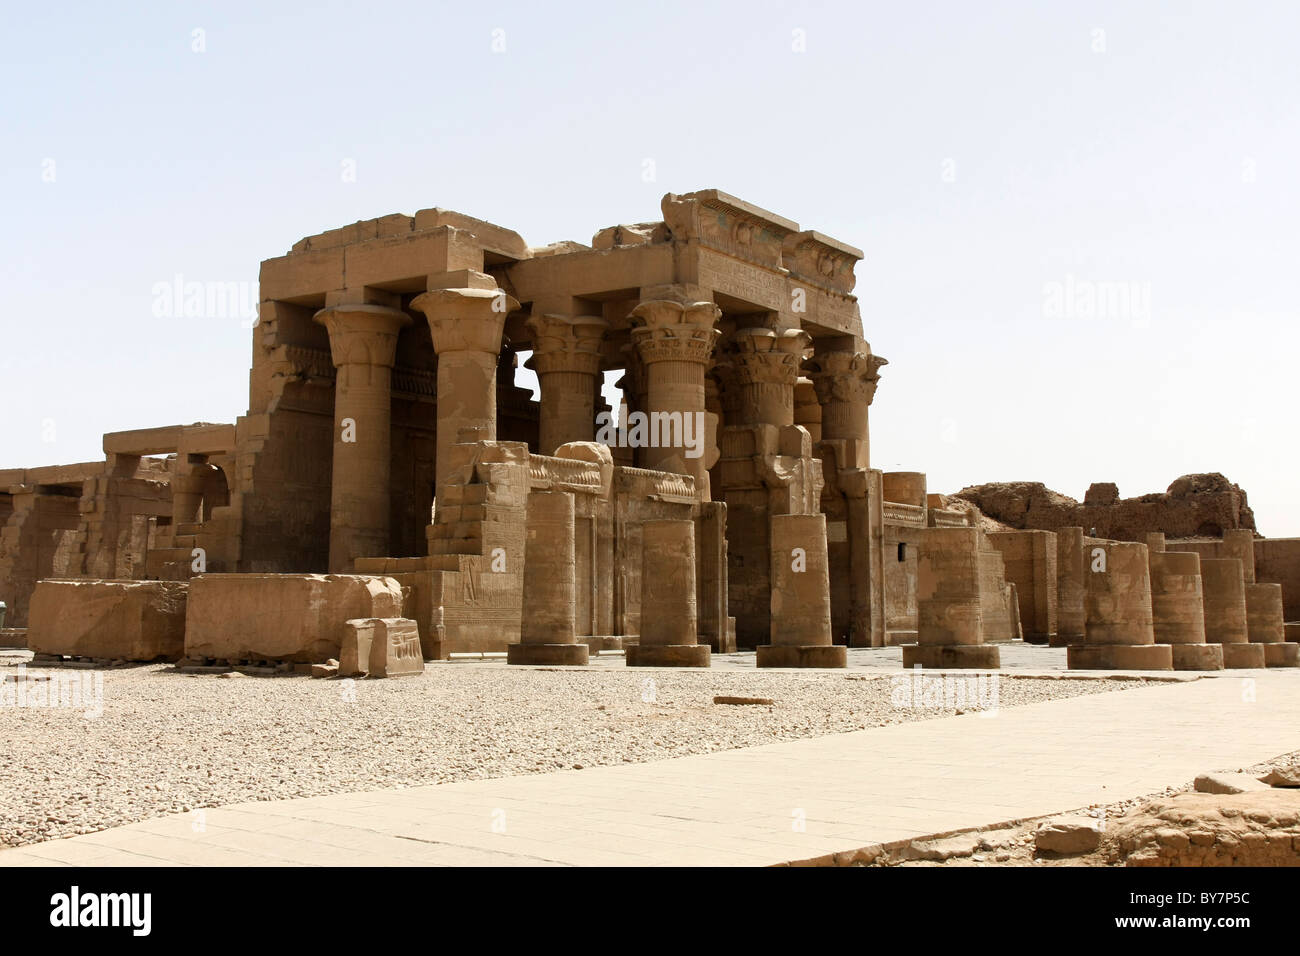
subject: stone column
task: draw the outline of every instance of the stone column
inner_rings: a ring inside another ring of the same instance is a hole
[[[657,416],[674,416],[681,427],[693,429],[706,427],[704,376],[719,335],[714,325],[722,311],[712,302],[681,303],[670,300],[650,300],[641,303],[630,313],[633,320],[632,339],[646,368],[646,411],[651,417],[651,431]],[[678,437],[678,447],[643,447],[640,461],[645,468],[691,475],[695,480],[698,501],[711,500],[705,454],[689,458]]]
[[[201,521],[200,510],[206,476],[203,472],[188,470],[182,473],[178,470],[169,481],[172,498],[172,525],[174,529],[181,524],[188,524]],[[178,469],[182,467],[191,468],[187,465],[183,466],[178,464]]]
[[[609,324],[600,317],[545,314],[531,317],[527,324],[533,335],[533,354],[526,366],[537,372],[540,388],[539,452],[551,456],[563,444],[576,441],[593,441],[595,434],[595,403],[599,387],[602,339]]]
[[[1287,667],[1300,666],[1300,644],[1286,642],[1282,593],[1282,586],[1278,584],[1246,583],[1245,590],[1248,634],[1249,642],[1264,647],[1266,667]]]
[[[814,446],[822,439],[821,417],[822,409],[811,379],[805,377],[797,379],[795,387],[794,423],[803,427],[808,431]]]
[[[1265,653],[1263,645],[1249,643],[1244,578],[1241,561],[1235,558],[1201,559],[1201,568],[1206,638],[1209,643],[1221,645],[1225,669],[1258,668],[1265,666]]]
[[[641,625],[639,643],[626,648],[626,666],[710,666],[710,647],[698,643],[695,532],[694,521],[687,519],[657,519],[642,523],[641,602]]]
[[[1053,646],[1065,646],[1082,642],[1085,632],[1085,596],[1086,592],[1084,534],[1082,527],[1067,527],[1057,530],[1057,634],[1048,642]]]
[[[1153,629],[1156,643],[1171,645],[1174,670],[1218,670],[1223,668],[1223,651],[1221,645],[1206,643],[1203,590],[1199,554],[1191,552],[1149,551],[1149,566],[1151,578]],[[1147,535],[1149,549],[1153,535]],[[1162,534],[1156,544],[1164,544]]]
[[[842,440],[858,442],[857,465],[864,468],[869,467],[869,410],[879,382],[879,368],[888,363],[885,359],[864,351],[827,351],[816,354],[811,361],[809,374],[821,406],[821,440]]]
[[[771,520],[771,608],[770,643],[756,648],[757,667],[808,667],[841,668],[847,666],[847,647],[832,643],[831,612],[825,514],[772,515]]]
[[[411,305],[427,316],[435,350],[439,357],[437,376],[437,441],[435,471],[436,491],[440,492],[446,482],[451,461],[451,449],[458,441],[459,431],[468,428],[476,429],[483,440],[496,440],[496,393],[498,360],[506,317],[518,308],[518,301],[500,289],[459,288],[430,290],[414,299]]]
[[[1173,670],[1171,645],[1155,643],[1147,546],[1139,543],[1107,541],[1094,543],[1085,548],[1086,608],[1085,638],[1083,643],[1068,645],[1067,666],[1071,669],[1106,669]]]
[[[1254,551],[1254,532],[1248,529],[1238,529],[1223,531],[1222,544],[1217,553],[1220,558],[1236,558],[1242,562],[1243,577],[1245,585],[1250,585],[1256,583]]]
[[[400,329],[413,321],[405,311],[376,305],[341,304],[318,311],[314,318],[329,332],[332,360],[337,369],[335,392],[335,421],[332,469],[329,566],[331,572],[351,571],[356,558],[385,556],[389,553],[391,442],[391,376]]]
[[[801,330],[793,329],[778,332],[763,328],[748,328],[735,331],[729,340],[727,349],[731,376],[738,389],[736,410],[738,417],[735,421],[728,420],[727,425],[765,425],[788,426],[794,424],[794,394],[801,364],[811,343],[811,337]]]
[[[558,491],[538,491],[528,494],[526,531],[521,642],[507,646],[507,659],[510,664],[586,665],[589,657],[589,646],[576,640],[575,506],[573,493]]]
[[[881,501],[869,497],[868,490],[881,484],[877,473],[870,473],[868,411],[879,381],[879,369],[887,361],[864,350],[833,350],[817,353],[807,364],[808,376],[820,407],[818,448],[827,474],[823,508],[836,520],[843,518],[846,540],[834,549],[831,573],[838,581],[847,578],[849,642],[851,646],[874,646],[886,641],[883,602],[883,567],[880,562]]]
[[[917,644],[903,644],[903,667],[995,669],[1001,665],[998,647],[983,643],[983,627],[979,530],[975,528],[927,528],[921,533],[917,549],[917,589],[918,633]]]

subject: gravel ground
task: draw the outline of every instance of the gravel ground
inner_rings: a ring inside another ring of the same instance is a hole
[[[298,676],[267,677],[178,674],[169,664],[102,670],[102,715],[87,720],[83,709],[0,705],[0,846],[14,846],[79,834],[204,806],[428,784],[669,758],[951,715],[955,708],[898,706],[894,701],[900,678],[865,673],[591,669],[538,669],[479,663],[439,663],[418,677],[373,681],[316,680]],[[997,686],[999,707],[1142,686],[1142,680],[1073,680],[1004,677]],[[0,653],[0,674],[11,681],[29,653]],[[714,705],[717,695],[773,699],[772,705]],[[82,676],[93,672],[28,668],[31,673]]]

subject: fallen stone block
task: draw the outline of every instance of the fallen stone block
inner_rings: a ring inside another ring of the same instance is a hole
[[[189,608],[185,630],[185,655],[234,661],[236,666],[265,661],[310,663],[339,658],[348,620],[363,618],[398,618],[403,610],[401,588],[395,580],[382,576],[327,574],[239,574],[205,574],[191,579]]]
[[[933,840],[912,842],[898,856],[905,860],[917,860],[944,861],[953,858],[971,856],[980,848],[982,834],[972,832]]]
[[[78,657],[91,659],[140,661],[177,660],[182,657],[187,613],[187,586],[186,582],[48,579],[37,583],[31,602],[27,645],[40,657]]]
[[[344,676],[368,676],[374,678],[408,676],[423,673],[424,665],[417,624],[414,620],[403,618],[371,618],[347,620],[339,661],[339,675]]]
[[[1241,773],[1209,773],[1196,776],[1193,788],[1198,792],[1213,794],[1237,794],[1252,791],[1258,791],[1270,789],[1268,785],[1247,774]]]
[[[311,676],[314,678],[329,678],[338,676],[339,672],[339,662],[332,659],[324,663],[316,663],[311,665]]]
[[[1284,767],[1275,767],[1267,774],[1260,778],[1260,782],[1272,787],[1293,788],[1300,788],[1300,764]]]
[[[1103,823],[1101,819],[1082,815],[1073,815],[1053,819],[1041,824],[1035,834],[1035,845],[1038,850],[1069,855],[1087,853],[1099,847]]]

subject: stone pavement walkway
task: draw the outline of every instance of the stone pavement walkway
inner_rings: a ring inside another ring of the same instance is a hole
[[[415,788],[231,805],[0,852],[0,865],[763,865],[831,859],[836,853],[1121,800],[1185,783],[1202,771],[1242,767],[1300,748],[1300,671],[1251,671],[1248,676],[1211,678],[1059,700],[804,740],[662,761]]]

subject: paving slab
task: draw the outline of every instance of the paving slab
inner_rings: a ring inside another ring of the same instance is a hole
[[[1264,671],[1167,683],[677,759],[421,787],[237,804],[137,823],[87,835],[0,851],[0,866],[235,865],[763,865],[830,860],[833,854],[1138,797],[1188,782],[1200,772],[1248,766],[1300,748],[1300,671]]]

